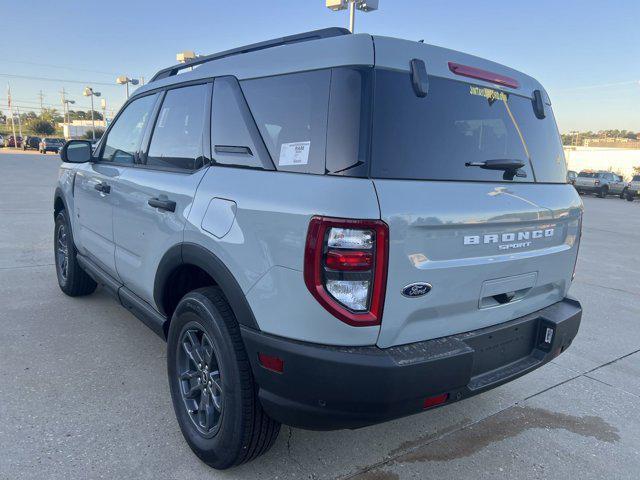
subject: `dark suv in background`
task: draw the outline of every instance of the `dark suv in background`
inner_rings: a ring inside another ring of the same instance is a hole
[[[25,151],[28,149],[38,150],[41,139],[40,137],[34,136],[27,136],[24,140],[22,147]]]
[[[40,141],[39,148],[39,152],[45,154],[50,151],[57,154],[64,144],[66,140],[58,138],[44,138]]]

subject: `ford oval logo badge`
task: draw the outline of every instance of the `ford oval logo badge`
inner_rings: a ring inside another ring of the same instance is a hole
[[[431,291],[432,287],[429,283],[419,282],[417,283],[413,283],[406,286],[402,289],[402,295],[409,298],[413,298],[423,296]]]

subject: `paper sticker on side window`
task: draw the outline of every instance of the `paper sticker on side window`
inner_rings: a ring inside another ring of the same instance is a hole
[[[304,165],[308,164],[310,145],[310,140],[305,142],[283,143],[281,146],[279,160],[279,166]]]

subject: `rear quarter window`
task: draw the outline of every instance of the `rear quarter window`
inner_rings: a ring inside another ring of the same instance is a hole
[[[242,81],[241,86],[252,114],[277,170],[302,173],[312,173],[321,174],[325,173],[325,160],[328,108],[331,70],[320,70],[318,71],[297,73]]]

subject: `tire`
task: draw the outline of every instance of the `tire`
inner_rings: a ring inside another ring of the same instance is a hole
[[[183,297],[173,314],[169,329],[167,344],[167,370],[173,406],[182,434],[192,450],[203,462],[216,469],[226,469],[252,460],[268,451],[276,440],[281,425],[266,415],[258,398],[250,363],[242,341],[239,327],[232,310],[218,287],[208,287],[192,291]],[[206,422],[200,412],[208,412]]]
[[[77,259],[77,252],[73,240],[71,229],[64,209],[56,217],[54,231],[54,256],[57,276],[60,289],[67,295],[73,297],[88,295],[94,292],[97,286],[96,282],[79,266]]]
[[[626,198],[627,201],[632,202],[634,201],[634,193],[629,191],[627,191]]]
[[[625,199],[627,196],[628,189],[626,188],[625,187],[621,193],[620,192],[619,198],[621,199]]]
[[[608,187],[606,186],[604,186],[600,188],[598,192],[598,197],[601,198],[606,198],[606,197],[608,194]]]

